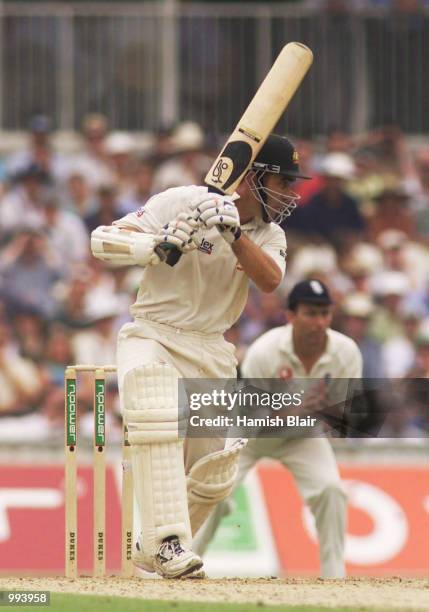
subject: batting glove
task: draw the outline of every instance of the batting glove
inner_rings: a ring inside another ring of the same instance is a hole
[[[202,223],[206,228],[216,227],[223,238],[230,244],[241,237],[240,219],[238,210],[233,202],[222,197],[218,197],[211,195],[208,199],[196,205],[194,209],[198,221]]]
[[[182,212],[172,221],[165,225],[155,237],[156,244],[160,245],[164,248],[169,245],[178,248],[183,254],[196,249],[198,246],[195,235],[198,229],[199,224],[193,217],[184,212]]]

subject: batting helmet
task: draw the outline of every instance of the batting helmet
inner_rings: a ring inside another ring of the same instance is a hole
[[[272,222],[280,224],[291,214],[296,207],[300,196],[289,190],[289,193],[282,193],[266,187],[265,180],[267,173],[282,175],[288,181],[293,181],[298,178],[307,179],[311,178],[300,173],[299,166],[299,156],[293,144],[285,137],[274,134],[270,134],[254,161],[249,172],[246,176],[246,181],[253,195],[260,203],[262,207],[262,218],[267,223]]]
[[[311,178],[300,173],[299,164],[299,156],[294,146],[286,137],[274,134],[270,134],[254,161],[252,165],[252,170],[262,170],[283,175],[291,180],[295,180],[296,178],[309,179]]]

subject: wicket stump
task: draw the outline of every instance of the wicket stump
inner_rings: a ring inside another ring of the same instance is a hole
[[[105,431],[105,397],[106,373],[116,371],[116,366],[74,365],[67,367],[65,373],[65,575],[69,578],[76,578],[78,573],[77,561],[78,539],[77,508],[77,384],[78,372],[89,372],[93,373],[94,387],[93,403],[94,417],[93,466],[93,546],[94,576],[100,577],[106,574],[106,542],[105,538],[106,526],[106,488]],[[123,469],[122,476],[121,535],[121,574],[125,577],[133,576],[133,565],[131,560],[133,523],[133,489],[130,459],[130,450],[126,425],[123,429],[122,462]]]

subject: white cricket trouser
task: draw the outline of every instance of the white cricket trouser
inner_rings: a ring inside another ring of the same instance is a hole
[[[345,576],[344,555],[344,543],[346,524],[347,499],[340,478],[336,461],[331,445],[325,437],[318,438],[276,439],[251,439],[241,453],[239,460],[239,470],[235,488],[242,482],[248,472],[258,460],[267,457],[280,461],[292,474],[303,499],[310,508],[314,516],[319,540],[319,550],[321,566],[321,574],[323,578],[341,578]],[[218,505],[194,538],[193,550],[198,554],[202,555],[213,537],[222,517],[229,513],[229,504],[227,500]]]
[[[182,330],[168,325],[137,318],[135,322],[125,324],[121,329],[118,336],[117,359],[119,392],[121,398],[124,377],[127,372],[139,366],[151,364],[160,361],[171,365],[176,368],[180,376],[187,378],[236,378],[236,368],[235,347],[218,334],[207,334]],[[184,450],[185,469],[186,473],[198,459],[215,451],[224,449],[225,439],[217,436],[210,438],[189,438],[185,441]]]

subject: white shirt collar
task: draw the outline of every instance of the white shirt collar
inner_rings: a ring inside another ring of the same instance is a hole
[[[293,342],[293,326],[290,324],[286,324],[284,328],[284,334],[279,348],[283,352],[287,354],[290,360],[303,366],[301,361],[295,352]],[[321,364],[329,363],[332,359],[334,351],[333,343],[331,338],[330,329],[327,329],[327,339],[325,351],[314,365],[312,369]]]

